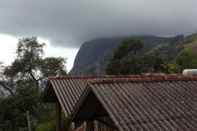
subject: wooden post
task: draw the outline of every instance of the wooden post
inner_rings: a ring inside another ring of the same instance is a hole
[[[61,131],[61,107],[58,101],[56,104],[56,131]]]

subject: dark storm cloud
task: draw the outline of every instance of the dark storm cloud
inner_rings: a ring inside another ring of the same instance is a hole
[[[122,36],[127,35],[152,34],[157,35],[173,35],[183,33],[189,33],[197,31],[197,0],[0,0],[0,32],[20,36],[25,36],[34,35],[43,37],[51,40],[52,43],[68,47],[77,47],[84,41],[95,38],[100,37]]]

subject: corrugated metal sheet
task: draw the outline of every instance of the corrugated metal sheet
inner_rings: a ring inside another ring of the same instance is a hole
[[[120,131],[130,131],[134,130],[149,131],[196,131],[197,129],[197,77],[170,76],[122,76],[117,78],[117,76],[106,76],[104,77],[79,77],[49,78],[49,82],[55,93],[59,101],[64,112],[67,116],[72,114],[76,106],[78,106],[78,103],[83,103],[79,100],[85,100],[83,97],[86,91],[93,91],[108,113],[110,118],[111,118]]]
[[[138,82],[126,80],[127,81],[122,80],[118,82],[114,81],[97,82],[91,85],[91,90],[93,91],[105,108],[117,127],[118,127],[120,131],[130,131],[134,130],[147,131],[197,131],[197,81],[189,80],[177,80],[173,78],[165,81],[151,81],[149,80],[144,82],[138,79]]]
[[[66,116],[72,115],[71,114],[74,108],[76,103],[79,101],[80,97],[83,93],[86,87],[87,87],[87,83],[90,81],[94,81],[100,79],[98,80],[112,79],[116,79],[117,77],[117,76],[97,76],[79,77],[71,77],[67,76],[69,77],[50,77],[48,80],[48,85],[51,85],[57,97]],[[131,75],[132,76],[127,75],[129,76],[118,76],[118,78],[132,78],[137,77],[139,76],[135,76]],[[47,93],[46,96],[44,97],[47,97]]]
[[[83,80],[81,79],[50,79],[49,82],[50,82],[55,93],[57,97],[66,116],[69,116],[71,113],[75,105],[79,99],[84,90],[86,86],[86,82],[87,82],[84,78]]]

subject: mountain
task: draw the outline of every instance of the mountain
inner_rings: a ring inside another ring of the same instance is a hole
[[[124,40],[131,37],[121,37],[117,38],[101,38],[88,41],[82,44],[77,55],[75,59],[73,68],[70,72],[71,75],[98,75],[105,74],[105,69],[108,62],[112,56],[114,51],[119,45]],[[133,38],[137,38],[142,40],[144,44],[144,48],[141,53],[146,53],[157,50],[158,51],[164,56],[162,57],[170,58],[174,58],[184,46],[183,41],[185,40],[184,36],[180,35],[179,36],[171,37],[167,37],[147,36],[133,36]]]
[[[187,49],[191,50],[196,56],[197,54],[197,33],[196,33],[194,34],[193,34],[187,37],[188,38],[184,40],[183,45],[184,43],[184,48]]]
[[[111,55],[113,51],[119,44],[124,39],[120,38],[100,38],[102,39],[97,39],[85,42],[80,48],[79,51],[76,56],[74,63],[74,65],[70,73],[70,74],[75,75],[81,75],[94,74],[98,74],[96,73],[101,72],[103,73],[105,62],[106,59]]]

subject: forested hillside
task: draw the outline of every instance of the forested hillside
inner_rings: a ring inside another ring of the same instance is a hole
[[[114,52],[121,43],[125,40],[129,38],[135,38],[142,40],[144,44],[144,45],[143,49],[137,54],[140,55],[147,54],[153,52],[159,52],[159,55],[163,58],[168,61],[173,61],[178,55],[178,54],[186,48],[191,48],[195,51],[197,48],[196,38],[197,34],[191,34],[193,35],[185,36],[181,35],[173,37],[168,37],[146,36],[142,36],[114,38],[97,39],[90,41],[84,43],[81,47],[77,55],[75,60],[73,69],[71,70],[70,74],[75,75],[84,75],[105,74],[106,65],[107,65],[112,57]]]

